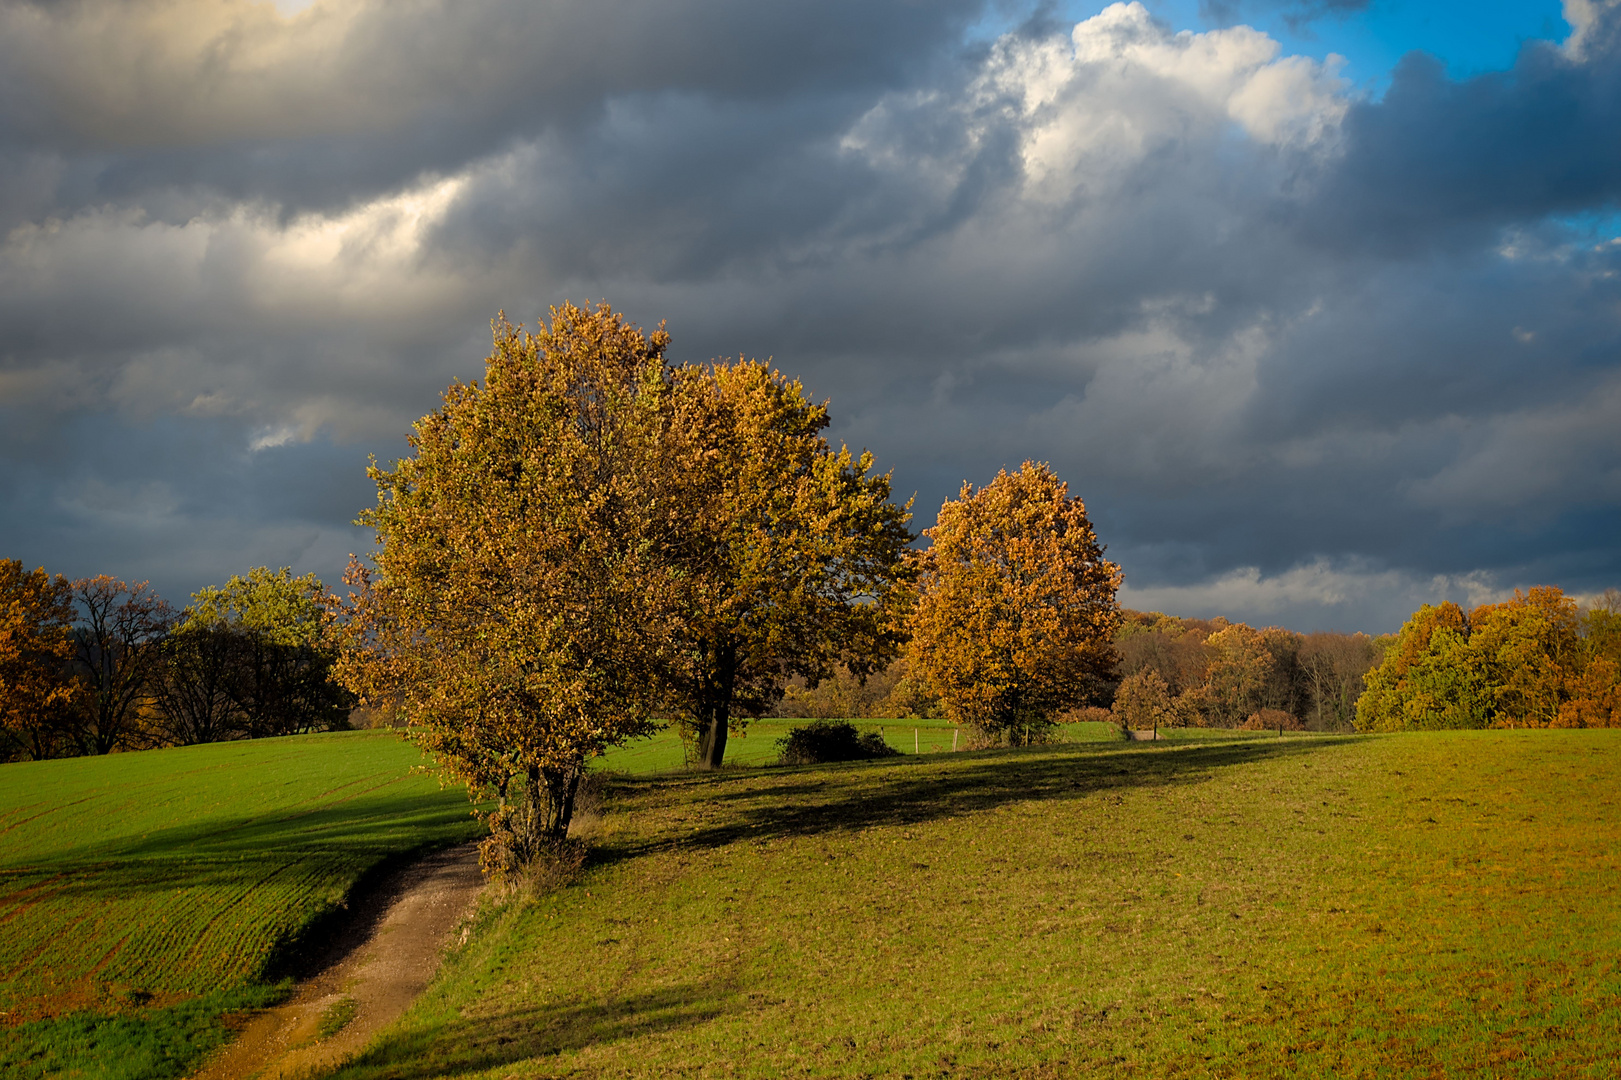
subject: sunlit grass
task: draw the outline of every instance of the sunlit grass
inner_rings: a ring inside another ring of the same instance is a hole
[[[1480,732],[1364,738],[1243,735],[921,756],[836,766],[612,778],[595,861],[578,885],[492,911],[422,1001],[343,1077],[950,1075],[1219,1077],[1610,1077],[1621,1054],[1621,820],[1621,732]]]
[[[847,721],[862,731],[881,732],[887,744],[902,754],[936,753],[967,748],[969,731],[945,719],[855,719]],[[687,768],[683,743],[674,727],[667,727],[651,736],[633,740],[621,747],[613,748],[592,763],[594,768],[634,774],[681,772]],[[749,721],[742,731],[729,737],[725,757],[728,766],[757,766],[777,764],[780,754],[780,742],[792,728],[814,722],[806,719],[767,718]],[[1117,729],[1112,725],[1100,723],[1059,724],[1054,735],[1065,742],[1120,741]]]
[[[363,731],[0,766],[0,1071],[9,1076],[48,1075],[47,1065],[83,1069],[83,1075],[179,1076],[191,1060],[224,1037],[220,1014],[269,1000],[286,947],[340,906],[361,877],[387,860],[477,835],[465,793],[412,773],[419,753],[390,733]]]

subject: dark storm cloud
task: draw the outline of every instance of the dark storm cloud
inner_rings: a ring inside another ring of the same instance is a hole
[[[1452,81],[1436,58],[1414,52],[1399,63],[1383,101],[1354,105],[1345,120],[1346,154],[1303,214],[1308,227],[1339,244],[1358,242],[1404,253],[1436,243],[1479,244],[1501,225],[1534,221],[1546,215],[1614,207],[1621,198],[1621,10],[1602,10],[1588,29],[1578,56],[1546,42],[1528,42],[1511,70]]]
[[[21,188],[21,208],[39,204],[37,189],[54,179],[58,210],[174,189],[156,201],[183,215],[209,194],[270,200],[286,207],[331,207],[408,181],[423,171],[450,171],[509,142],[553,127],[590,124],[614,98],[640,94],[693,94],[756,102],[865,93],[900,82],[948,52],[983,5],[977,0],[919,4],[895,0],[800,0],[764,5],[738,0],[555,0],[545,3],[486,0],[319,4],[293,18],[281,18],[269,4],[229,0],[160,0],[128,5],[86,0],[70,3],[0,5],[0,138],[14,147],[0,190]]]
[[[9,48],[103,50],[87,75],[0,63],[10,150],[0,148],[0,398],[7,549],[66,572],[151,576],[176,597],[260,561],[335,574],[358,538],[347,522],[369,499],[363,457],[401,453],[400,435],[451,378],[476,376],[491,314],[533,319],[550,302],[607,298],[646,325],[669,319],[678,360],[766,354],[834,403],[835,435],[874,449],[928,525],[941,499],[1029,456],[1049,460],[1084,496],[1132,587],[1127,602],[1315,627],[1386,629],[1423,599],[1480,597],[1535,580],[1594,590],[1621,580],[1621,560],[1608,541],[1621,508],[1621,249],[1570,215],[1605,211],[1613,194],[1613,9],[1591,9],[1566,47],[1529,46],[1512,71],[1459,82],[1409,62],[1382,103],[1355,100],[1331,67],[1289,56],[1247,27],[1178,36],[1136,6],[1114,6],[1065,34],[1035,19],[986,48],[963,37],[976,5],[743,5],[717,2],[616,8],[399,5],[323,4],[291,22],[236,4],[5,7]],[[108,9],[166,61],[139,66],[87,16]],[[201,29],[169,33],[187,11]]]

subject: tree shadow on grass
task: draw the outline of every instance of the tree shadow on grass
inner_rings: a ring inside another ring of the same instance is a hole
[[[592,862],[605,865],[659,850],[718,848],[734,843],[854,831],[877,826],[914,825],[1030,801],[1073,801],[1127,790],[1199,783],[1222,771],[1259,762],[1314,754],[1334,743],[1325,740],[1283,739],[1276,742],[1249,740],[1222,743],[1062,745],[1011,750],[931,754],[869,762],[670,777],[613,777],[609,796],[640,801],[681,791],[679,798],[700,820],[689,818],[596,850]]]
[[[458,1077],[522,1061],[698,1025],[725,1014],[736,1000],[736,991],[726,982],[705,981],[661,988],[632,996],[553,1006],[518,1008],[501,1014],[448,1021],[389,1033],[353,1062],[330,1075],[330,1080],[423,1080],[430,1077]]]

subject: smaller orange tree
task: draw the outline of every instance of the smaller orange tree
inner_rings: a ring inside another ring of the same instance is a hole
[[[1157,729],[1162,724],[1169,725],[1175,722],[1177,715],[1166,682],[1154,668],[1145,667],[1121,682],[1117,692],[1113,708],[1113,715],[1118,723],[1127,730]]]
[[[977,491],[965,481],[958,498],[943,504],[936,525],[925,532],[932,544],[919,557],[918,599],[910,621],[912,670],[924,677],[941,697],[950,718],[1016,744],[1031,742],[1060,710],[1089,702],[1110,680],[1118,658],[1112,642],[1122,619],[1115,597],[1122,577],[1118,566],[1106,560],[1081,499],[1068,496],[1067,486],[1046,464],[1026,461],[1017,473],[1000,472],[991,484]]]

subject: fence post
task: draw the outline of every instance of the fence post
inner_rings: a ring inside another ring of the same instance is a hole
[[[918,729],[914,727],[914,754],[920,754],[920,749],[919,736]]]
[[[953,737],[953,752],[956,752],[958,747],[958,739],[959,729],[954,728]]]

